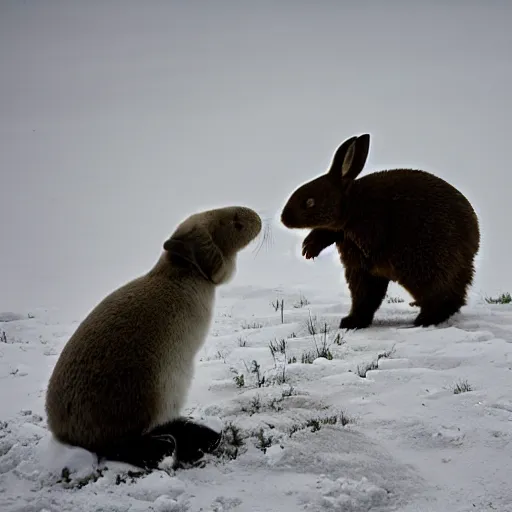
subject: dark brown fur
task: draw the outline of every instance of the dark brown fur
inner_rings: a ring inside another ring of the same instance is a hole
[[[369,149],[369,135],[349,138],[336,150],[329,172],[301,186],[291,195],[282,212],[281,221],[288,228],[312,228],[303,242],[303,255],[308,259],[316,257],[322,250],[335,243],[345,270],[345,275],[352,297],[351,311],[340,323],[341,328],[363,328],[371,325],[375,313],[382,303],[390,281],[398,282],[413,296],[420,311],[414,322],[416,326],[436,325],[446,320],[466,304],[467,291],[474,278],[474,260],[480,245],[480,234],[477,216],[468,200],[454,187],[439,177],[421,170],[399,169],[380,171],[355,179],[363,169]]]

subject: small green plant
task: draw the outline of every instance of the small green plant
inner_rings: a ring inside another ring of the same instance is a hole
[[[290,356],[292,357],[288,358],[288,364],[290,364],[297,363],[297,359],[296,356]]]
[[[243,374],[238,374],[233,377],[233,379],[235,383],[238,388],[241,388],[245,386],[245,379]]]
[[[460,381],[454,385],[453,389],[453,393],[455,394],[459,394],[472,391],[473,389],[471,385],[469,384],[467,380],[462,380]]]
[[[239,448],[244,445],[243,438],[241,433],[241,429],[230,422],[226,426],[223,430],[221,441],[212,454],[221,459],[228,459],[233,460],[237,458],[239,452]]]
[[[7,336],[5,332],[6,331],[2,331],[1,335],[0,336],[0,342],[3,343],[7,343]]]
[[[263,429],[264,428],[260,428],[259,432],[258,432],[256,437],[257,439],[257,448],[261,450],[264,454],[266,451],[271,445],[272,447],[272,436],[265,436]]]
[[[230,438],[230,441],[232,445],[239,447],[243,445],[243,441],[240,428],[236,427],[233,423],[229,423],[225,428],[223,432],[225,436]]]
[[[237,338],[238,346],[241,347],[246,347],[247,345],[247,339],[241,336]]]
[[[506,292],[507,293],[503,293],[496,297],[486,297],[485,299],[488,304],[508,304],[512,303],[512,297],[510,293]]]

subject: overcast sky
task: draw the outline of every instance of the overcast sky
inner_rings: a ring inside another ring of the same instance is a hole
[[[0,311],[39,307],[71,307],[85,312],[112,289],[147,270],[159,256],[162,244],[180,220],[196,210],[230,204],[244,204],[277,215],[293,188],[325,171],[336,148],[344,138],[367,131],[372,136],[370,154],[365,173],[385,167],[406,166],[432,171],[458,187],[471,200],[481,219],[482,247],[475,290],[487,293],[512,290],[511,255],[511,171],[509,158],[512,78],[512,2],[506,0],[372,1],[233,0],[201,1],[97,1],[1,0],[0,5]],[[274,238],[290,234],[275,227]]]

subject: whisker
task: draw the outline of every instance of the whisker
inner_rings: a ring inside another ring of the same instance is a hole
[[[258,236],[258,241],[257,246],[253,249],[254,257],[256,258],[260,251],[264,246],[266,251],[273,245],[274,241],[271,223],[271,218],[262,218],[263,228],[259,237]]]

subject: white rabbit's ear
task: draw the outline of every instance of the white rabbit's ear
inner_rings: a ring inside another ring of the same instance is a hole
[[[342,178],[352,180],[356,178],[363,169],[366,162],[369,150],[370,134],[364,134],[358,137],[355,136],[343,142],[334,155],[329,174],[336,174]]]
[[[207,280],[211,281],[215,284],[222,282],[224,278],[224,274],[229,270],[225,264],[225,260],[220,250],[206,229],[198,227],[194,227],[187,230],[179,230],[170,237],[163,245],[163,249],[173,258],[177,258],[196,268]]]

